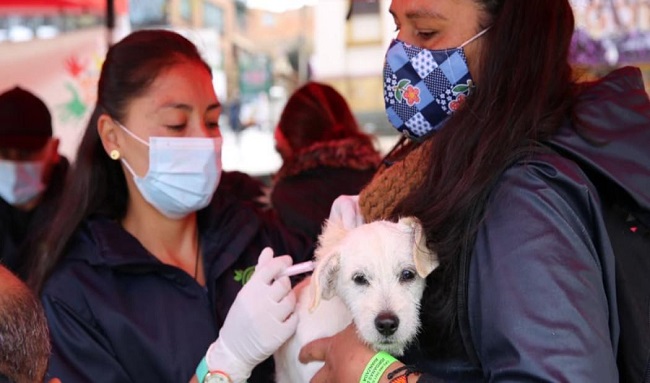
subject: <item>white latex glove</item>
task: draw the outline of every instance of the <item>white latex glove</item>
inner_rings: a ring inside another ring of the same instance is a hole
[[[341,223],[345,229],[351,229],[363,224],[364,220],[359,207],[359,195],[342,195],[337,197],[332,204],[330,212],[329,220]]]
[[[220,370],[226,372],[235,383],[244,382],[250,375],[254,367],[272,355],[295,332],[298,320],[296,315],[292,315],[296,304],[296,299],[288,277],[282,277],[275,281],[275,277],[293,263],[292,258],[287,255],[273,258],[273,250],[267,247],[261,252],[254,273],[238,294],[228,313],[217,339],[210,347],[206,355],[209,370]]]

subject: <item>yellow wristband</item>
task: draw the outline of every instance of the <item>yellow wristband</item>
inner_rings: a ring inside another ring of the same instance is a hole
[[[378,383],[386,369],[393,363],[398,360],[392,356],[384,351],[380,351],[374,355],[368,363],[364,370],[359,383]]]

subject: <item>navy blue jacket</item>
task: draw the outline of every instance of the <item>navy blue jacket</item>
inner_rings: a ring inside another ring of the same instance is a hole
[[[431,375],[449,382],[534,382],[611,383],[619,381],[616,363],[619,332],[613,254],[600,209],[599,195],[585,173],[575,162],[551,151],[515,164],[502,174],[488,201],[485,217],[479,226],[475,245],[471,256],[467,282],[467,314],[470,338],[482,367],[476,369],[466,359],[432,360],[413,347],[404,361],[416,364]],[[581,92],[575,111],[578,119],[562,127],[548,144],[588,164],[591,171],[616,183],[643,209],[650,210],[650,105],[640,72],[637,68],[623,68]]]
[[[0,262],[14,272],[21,268],[21,263],[20,248],[25,239],[30,237],[29,232],[30,224],[33,222],[32,217],[35,211],[23,211],[11,205],[0,197]]]
[[[103,217],[91,217],[84,222],[70,241],[66,255],[44,286],[42,300],[50,328],[53,348],[48,375],[67,383],[84,382],[188,382],[208,347],[216,338],[228,311],[242,285],[241,277],[248,268],[255,265],[262,248],[270,245],[277,254],[292,254],[297,262],[309,257],[309,244],[289,234],[281,227],[238,202],[217,196],[209,207],[199,212],[198,219],[207,285],[203,288],[190,275],[175,267],[164,264],[144,249],[139,242],[116,222]],[[273,367],[269,359],[255,370],[249,382],[271,382]]]

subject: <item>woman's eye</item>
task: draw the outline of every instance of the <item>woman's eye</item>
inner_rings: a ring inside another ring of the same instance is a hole
[[[207,121],[206,123],[206,127],[211,130],[218,129],[219,129],[220,126],[218,122],[213,122]]]
[[[166,125],[167,128],[174,131],[180,131],[184,129],[186,125],[185,123],[181,124],[171,125]]]

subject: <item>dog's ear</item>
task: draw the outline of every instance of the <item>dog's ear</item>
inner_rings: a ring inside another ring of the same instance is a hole
[[[314,253],[317,264],[311,280],[311,286],[313,294],[313,300],[310,310],[312,310],[318,305],[321,298],[328,299],[334,295],[334,287],[335,277],[339,267],[339,260],[338,245],[348,232],[339,222],[326,220],[318,240],[318,246]]]
[[[317,307],[320,302],[321,297],[327,300],[328,299],[332,298],[335,293],[335,288],[336,276],[340,267],[340,253],[336,249],[326,254],[322,254],[317,264],[311,279],[310,284],[313,294],[313,300],[309,310],[312,311]]]
[[[422,278],[426,278],[439,264],[439,262],[437,254],[429,249],[426,244],[426,237],[424,234],[421,223],[416,217],[405,217],[399,219],[398,224],[404,225],[410,228],[413,236],[413,257],[417,272]]]

